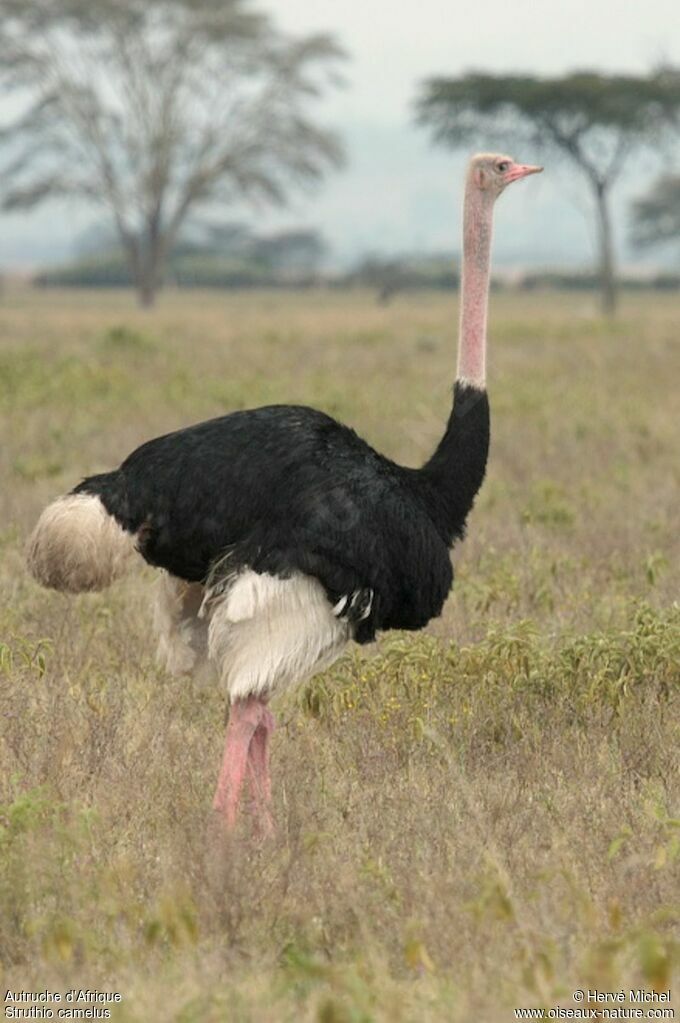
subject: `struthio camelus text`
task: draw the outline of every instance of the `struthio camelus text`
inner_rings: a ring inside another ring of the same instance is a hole
[[[156,612],[160,659],[173,672],[191,672],[204,652],[218,669],[231,704],[223,762],[213,806],[235,824],[243,783],[249,779],[262,828],[271,829],[268,748],[274,721],[267,704],[272,694],[332,664],[350,639],[365,644],[383,629],[419,629],[440,613],[453,580],[449,549],[464,533],[465,521],[484,477],[489,443],[489,410],[485,387],[486,330],[493,206],[506,185],[541,170],[500,155],[481,154],[472,158],[466,175],[459,353],[452,414],[437,450],[421,469],[401,467],[378,453],[352,431],[321,412],[306,407],[276,406],[236,412],[154,439],[139,447],[114,471],[90,477],[45,509],[29,542],[28,563],[35,578],[44,585],[72,593],[104,588],[120,575],[134,552],[163,571]]]

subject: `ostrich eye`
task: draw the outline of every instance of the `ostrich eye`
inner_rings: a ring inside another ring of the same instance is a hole
[[[505,173],[509,169],[510,163],[507,161],[501,161],[496,165],[496,169],[501,173]]]

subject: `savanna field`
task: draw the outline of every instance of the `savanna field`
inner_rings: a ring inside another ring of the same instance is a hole
[[[224,698],[209,676],[174,680],[155,666],[151,630],[154,572],[143,565],[107,592],[73,598],[41,590],[25,573],[22,546],[43,504],[88,474],[116,466],[131,449],[151,436],[234,409],[275,402],[311,403],[349,423],[384,453],[415,466],[434,448],[448,414],[455,359],[456,299],[438,294],[403,295],[380,307],[368,293],[168,293],[152,313],[137,312],[128,293],[8,291],[0,301],[0,990],[66,991],[75,987],[120,992],[123,1001],[108,1008],[117,1023],[505,1023],[520,1007],[574,1007],[573,990],[672,989],[680,963],[680,673],[678,400],[680,369],[677,296],[627,295],[617,321],[604,323],[589,296],[493,294],[490,323],[491,455],[487,479],[470,519],[468,539],[455,550],[456,584],[443,616],[424,634],[385,634],[374,647],[355,648],[329,671],[277,700],[273,763],[276,838],[255,841],[245,820],[235,838],[223,835],[209,809],[223,746]]]

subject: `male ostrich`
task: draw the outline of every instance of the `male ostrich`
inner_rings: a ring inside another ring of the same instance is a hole
[[[401,467],[377,452],[350,429],[312,408],[280,405],[236,412],[151,440],[134,451],[117,470],[88,478],[45,509],[29,542],[28,563],[33,576],[45,586],[72,593],[104,588],[122,573],[131,552],[163,570],[156,610],[160,660],[173,672],[191,672],[203,651],[218,669],[231,703],[222,767],[213,804],[231,827],[236,821],[242,787],[248,776],[261,827],[271,830],[268,746],[274,722],[267,704],[272,694],[331,665],[350,639],[366,644],[382,629],[419,629],[440,613],[454,579],[448,549],[463,535],[466,519],[484,477],[489,443],[489,410],[485,387],[486,325],[494,202],[508,184],[542,170],[501,155],[484,154],[473,157],[466,174],[459,354],[453,407],[444,436],[430,459],[419,469]]]

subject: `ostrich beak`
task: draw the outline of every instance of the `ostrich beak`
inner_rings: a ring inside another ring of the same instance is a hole
[[[532,174],[541,173],[543,170],[543,166],[517,164],[513,164],[509,171],[505,174],[504,179],[506,184],[519,180]]]

